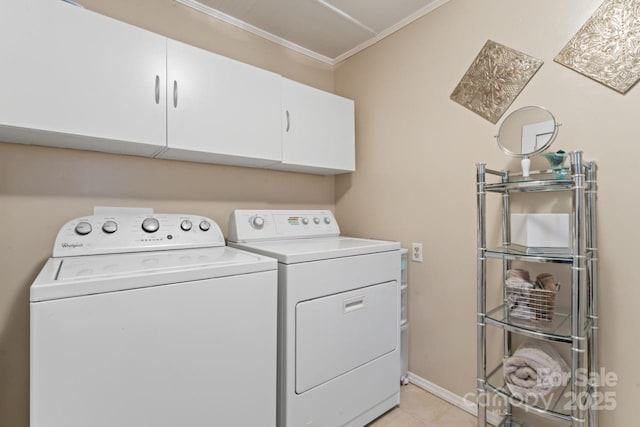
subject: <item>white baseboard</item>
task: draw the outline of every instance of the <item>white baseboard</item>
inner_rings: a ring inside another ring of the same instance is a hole
[[[438,397],[459,408],[477,417],[477,405],[454,393],[423,378],[409,371],[408,375],[410,383],[411,383]],[[487,411],[487,422],[495,426],[499,425],[503,418],[493,411]]]

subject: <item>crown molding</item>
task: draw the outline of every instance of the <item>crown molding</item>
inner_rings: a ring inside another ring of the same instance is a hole
[[[256,35],[260,37],[302,54],[327,64],[334,65],[333,59],[310,50],[268,32],[210,7],[202,4],[194,0],[175,0],[176,2],[201,12]]]
[[[334,66],[385,38],[448,2],[450,0],[437,0],[420,9],[404,19],[350,50],[340,55],[335,58],[331,58],[308,49],[233,17],[201,3],[195,0],[175,0],[176,2],[254,34],[260,37],[304,55],[329,65]]]

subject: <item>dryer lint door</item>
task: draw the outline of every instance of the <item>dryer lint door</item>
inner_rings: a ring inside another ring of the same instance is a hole
[[[396,281],[384,283],[298,303],[296,307],[296,393],[301,394],[395,350],[397,346],[399,329],[398,314],[398,286]]]

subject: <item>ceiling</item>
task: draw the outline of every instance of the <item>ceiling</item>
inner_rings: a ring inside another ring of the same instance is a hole
[[[176,0],[177,2],[193,8],[309,56],[330,64],[336,64],[387,36],[443,4],[449,0]]]

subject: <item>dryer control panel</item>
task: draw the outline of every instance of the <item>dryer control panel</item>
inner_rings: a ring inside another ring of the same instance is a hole
[[[60,230],[57,236],[53,252],[54,257],[136,252],[178,249],[225,246],[223,235],[218,225],[210,218],[194,215],[172,214],[134,214],[132,215],[95,215],[77,218],[65,224]]]
[[[228,239],[232,242],[251,242],[255,241],[289,239],[340,236],[339,227],[332,212],[328,210],[236,210],[232,213],[229,223]]]

